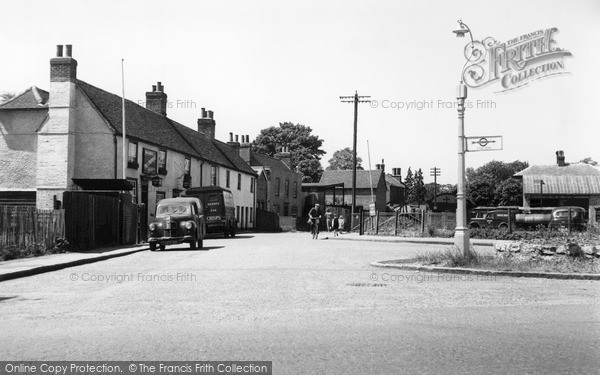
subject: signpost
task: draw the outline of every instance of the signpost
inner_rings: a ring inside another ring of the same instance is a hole
[[[475,137],[465,137],[466,141],[466,151],[486,151],[503,150],[503,141],[502,136],[477,136]]]

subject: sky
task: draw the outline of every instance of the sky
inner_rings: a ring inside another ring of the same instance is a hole
[[[465,121],[465,136],[502,136],[503,150],[466,153],[466,166],[476,168],[492,160],[508,162],[519,160],[535,164],[555,164],[557,150],[564,150],[567,163],[590,157],[600,162],[600,50],[597,46],[600,35],[600,0],[468,1],[268,1],[47,1],[11,1],[2,4],[2,42],[4,54],[0,71],[0,91],[19,92],[33,85],[49,90],[49,64],[58,44],[73,44],[73,56],[78,62],[78,79],[121,96],[121,59],[125,59],[125,98],[144,104],[145,92],[161,80],[169,99],[168,117],[194,129],[202,108],[215,111],[216,137],[227,142],[230,132],[255,138],[262,129],[287,121],[309,126],[324,142],[323,168],[336,150],[352,146],[353,105],[340,102],[339,96],[368,95],[374,102],[360,104],[358,114],[358,153],[367,169],[384,160],[388,173],[393,168],[423,170],[426,182],[433,182],[428,171],[435,166],[441,169],[440,183],[457,183],[458,118],[456,108],[456,90],[465,61],[463,52],[469,38],[458,38],[452,33],[461,18],[469,27],[475,40],[491,37],[502,43],[538,30],[556,27],[555,45],[573,54],[564,59],[564,73],[534,81],[520,89],[502,92],[499,83],[469,89]]]

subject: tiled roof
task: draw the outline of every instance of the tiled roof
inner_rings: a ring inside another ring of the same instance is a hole
[[[390,174],[386,174],[385,177],[387,186],[388,185],[395,186],[403,188],[407,187],[405,185],[405,184],[400,181],[391,175]]]
[[[42,109],[46,108],[47,110],[47,105],[49,94],[48,92],[33,86],[26,90],[4,103],[0,104],[0,109]]]
[[[188,144],[184,140],[178,133],[174,131],[168,118],[157,113],[140,106],[131,101],[125,99],[126,135],[152,144],[169,148],[191,156],[199,156],[195,150]],[[93,104],[113,128],[117,134],[121,134],[122,120],[122,102],[121,97],[105,91],[82,81],[78,79],[77,84],[85,93]]]
[[[239,171],[255,175],[255,173],[231,147],[217,140],[211,141],[202,134],[171,119],[139,105],[129,100],[125,100],[126,135],[158,146],[162,146],[184,154],[196,157]],[[93,104],[107,121],[117,134],[121,134],[122,112],[122,99],[118,96],[93,86],[78,79],[78,85],[88,97]]]
[[[238,152],[226,144],[222,142],[217,140],[213,140],[212,142],[223,155],[228,159],[230,163],[234,165],[235,169],[250,174],[256,175],[256,172],[240,157]]]
[[[544,195],[551,194],[586,195],[590,194],[595,195],[600,194],[600,169],[588,164],[579,163],[560,167],[557,165],[539,165],[531,166],[514,175],[523,178],[523,194],[540,194],[540,181],[544,182],[541,191]]]
[[[254,167],[261,166],[268,166],[272,168],[281,170],[290,171],[289,167],[279,159],[269,156],[261,154],[255,152],[251,152],[250,165]]]
[[[325,185],[326,184],[344,183],[345,187],[352,187],[352,170],[325,170],[322,175],[319,184]],[[371,172],[373,187],[375,189],[377,188],[379,181],[382,176],[382,170],[357,170],[356,181],[356,189],[367,189],[371,188],[370,179],[371,181],[370,172]]]

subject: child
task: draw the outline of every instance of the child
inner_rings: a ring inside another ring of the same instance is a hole
[[[339,215],[338,222],[339,222],[339,226],[338,226],[340,234],[343,231],[344,227],[345,220],[343,216],[341,215]]]
[[[334,235],[334,237],[338,236],[339,222],[338,216],[336,215],[333,216],[332,227]]]

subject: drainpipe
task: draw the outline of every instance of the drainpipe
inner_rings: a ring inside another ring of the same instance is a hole
[[[115,180],[118,179],[118,155],[117,138],[116,134],[113,134],[114,150],[114,178]]]

